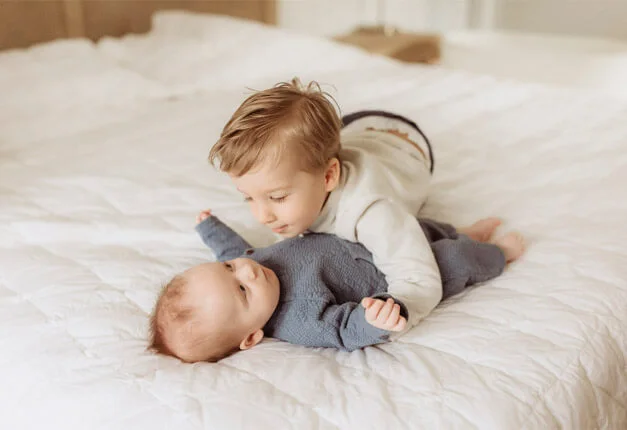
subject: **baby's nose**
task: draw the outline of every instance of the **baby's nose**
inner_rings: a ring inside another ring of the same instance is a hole
[[[253,265],[248,264],[243,268],[244,272],[245,273],[243,273],[246,278],[250,280],[254,280],[256,277],[256,273],[252,266]]]

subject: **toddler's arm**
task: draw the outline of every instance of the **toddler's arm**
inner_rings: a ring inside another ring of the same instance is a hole
[[[442,284],[439,270],[429,243],[416,218],[399,205],[387,200],[378,200],[366,210],[356,225],[356,237],[373,255],[373,261],[385,276],[388,284],[388,293],[405,303],[409,311],[408,328],[413,327],[433,310],[442,299]]]
[[[244,239],[214,216],[210,215],[200,221],[196,226],[196,230],[205,244],[214,252],[218,261],[224,261],[240,257],[244,254],[247,249],[251,247]]]

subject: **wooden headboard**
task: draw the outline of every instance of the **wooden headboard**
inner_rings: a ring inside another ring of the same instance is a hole
[[[95,40],[103,36],[120,36],[127,33],[141,33],[149,30],[151,17],[155,11],[166,9],[179,9],[200,12],[221,14],[250,19],[272,24],[276,24],[276,7],[275,0],[0,0],[0,49],[24,47],[37,43],[60,38],[85,37]]]

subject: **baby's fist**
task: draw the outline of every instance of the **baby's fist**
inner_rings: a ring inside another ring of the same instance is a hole
[[[199,213],[196,218],[196,223],[198,224],[202,222],[206,219],[211,216],[211,212],[210,208]]]
[[[384,300],[367,297],[362,300],[361,304],[365,309],[365,318],[368,323],[380,329],[397,332],[402,331],[405,327],[406,323],[406,319],[400,315],[400,305],[391,298]]]

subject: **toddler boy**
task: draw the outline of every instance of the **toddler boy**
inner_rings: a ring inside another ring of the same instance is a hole
[[[219,168],[228,174],[249,205],[257,220],[285,238],[313,232],[335,234],[344,239],[363,244],[373,256],[374,263],[385,276],[390,294],[405,304],[410,311],[408,327],[414,326],[438,304],[442,297],[442,283],[436,262],[426,237],[415,218],[426,198],[433,166],[433,157],[429,142],[414,122],[399,115],[380,111],[361,111],[340,119],[330,97],[314,82],[305,87],[296,79],[252,95],[242,103],[225,126],[218,141],[211,150],[209,158],[212,163],[219,161]]]

